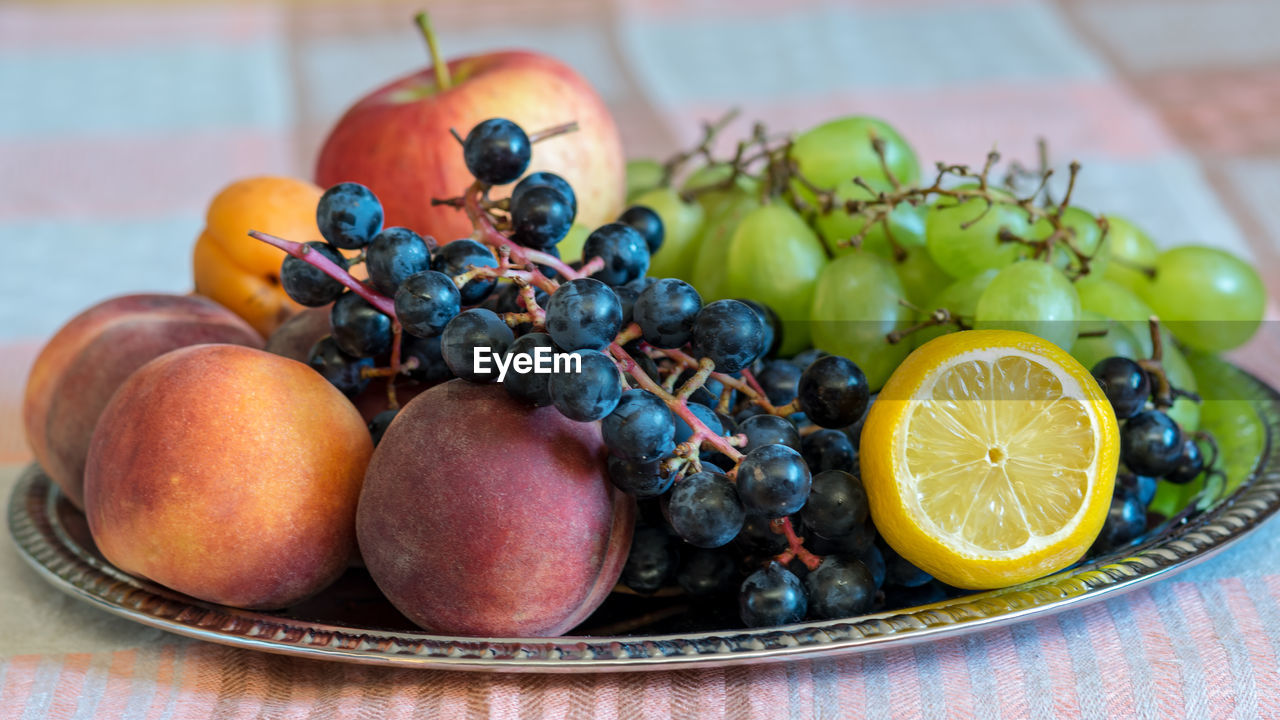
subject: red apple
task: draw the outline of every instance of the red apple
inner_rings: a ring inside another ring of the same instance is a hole
[[[364,97],[346,112],[323,143],[317,163],[316,182],[323,187],[350,180],[367,185],[384,204],[386,226],[402,225],[445,242],[471,235],[472,228],[464,213],[456,208],[431,205],[430,199],[460,196],[473,180],[464,163],[461,147],[449,129],[465,136],[478,122],[495,117],[509,118],[531,133],[575,120],[580,129],[536,143],[529,171],[553,171],[566,179],[577,193],[578,222],[591,228],[614,220],[622,209],[625,191],[625,158],[616,125],[602,100],[584,79],[565,64],[544,55],[523,51],[507,51],[460,58],[447,63],[447,74],[430,67],[397,80]],[[494,190],[494,198],[508,195],[510,186]]]

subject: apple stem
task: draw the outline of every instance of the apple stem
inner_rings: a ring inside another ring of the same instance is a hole
[[[437,40],[432,24],[426,12],[420,12],[415,17],[415,21],[419,27],[427,43],[432,62],[437,84],[440,90],[449,90],[452,86],[452,78],[448,67],[441,57]]]
[[[315,251],[308,245],[288,240],[250,229],[249,236],[280,249],[292,256],[298,258],[319,269],[360,296],[384,314],[395,320],[396,318],[393,300],[379,293],[357,280],[346,271],[321,253]]]

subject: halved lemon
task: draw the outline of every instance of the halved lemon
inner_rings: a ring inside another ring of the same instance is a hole
[[[973,330],[944,335],[917,348],[893,373],[869,411],[861,436],[861,470],[875,525],[890,546],[906,559],[945,583],[964,588],[985,589],[1014,585],[1062,569],[1080,558],[1098,535],[1110,506],[1119,453],[1118,429],[1113,410],[1090,372],[1057,346],[1028,333],[1000,330]]]

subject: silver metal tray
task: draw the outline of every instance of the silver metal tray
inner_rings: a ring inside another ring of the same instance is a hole
[[[414,630],[378,593],[366,574],[354,569],[314,600],[281,613],[252,612],[205,603],[127,575],[107,563],[94,547],[85,520],[37,467],[29,468],[16,485],[8,506],[8,526],[22,556],[53,586],[108,612],[182,635],[223,644],[304,657],[390,666],[507,672],[611,672],[722,666],[830,656],[928,641],[1024,620],[1106,598],[1170,575],[1214,555],[1260,525],[1280,508],[1280,456],[1274,450],[1280,440],[1280,394],[1246,373],[1224,364],[1222,369],[1260,415],[1265,432],[1262,456],[1254,471],[1226,497],[1203,497],[1130,548],[1084,562],[1060,573],[1016,587],[966,595],[934,603],[838,621],[812,622],[771,629],[641,635],[591,634],[591,619],[573,636],[554,638],[481,638],[434,635]],[[615,596],[596,614],[620,617],[635,610],[635,599]]]

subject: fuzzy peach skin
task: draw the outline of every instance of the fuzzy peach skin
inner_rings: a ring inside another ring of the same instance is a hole
[[[206,601],[243,608],[268,609],[287,607],[323,589],[341,574],[354,548],[356,505],[372,448],[369,432],[353,405],[321,376],[303,364],[259,350],[230,345],[202,345],[173,351],[145,365],[125,382],[105,410],[90,447],[85,484],[85,504],[90,530],[102,554],[118,568]]]
[[[476,124],[493,117],[509,118],[531,133],[576,120],[579,130],[534,144],[529,172],[552,171],[564,177],[574,189],[578,205],[577,222],[592,228],[615,219],[622,210],[625,192],[625,157],[617,126],[597,92],[569,66],[544,55],[519,50],[459,58],[448,63],[454,85],[440,89],[430,68],[402,77],[370,93],[349,109],[331,131],[319,152],[315,177],[321,188],[345,181],[362,182],[376,194],[384,205],[386,226],[403,225],[445,243],[472,235],[472,227],[463,210],[431,204],[430,199],[460,196],[474,180],[464,164],[462,149],[450,133],[451,128],[465,136]],[[507,197],[513,185],[493,189],[492,198]]]
[[[616,584],[629,551],[635,513],[634,499],[615,489],[606,477],[606,452],[597,423],[574,423],[551,407],[535,409],[515,401],[500,387],[455,380],[434,387],[407,404],[391,424],[371,459],[356,518],[361,554],[375,582],[397,608],[419,626],[433,632],[477,636],[556,636],[571,630],[593,612]]]
[[[83,475],[90,438],[104,407],[120,384],[143,364],[176,348],[203,343],[233,343],[260,349],[263,339],[240,317],[205,297],[161,294],[139,294],[113,298],[87,309],[60,329],[37,356],[27,383],[23,405],[23,418],[28,441],[39,464],[76,506],[83,507]]]

